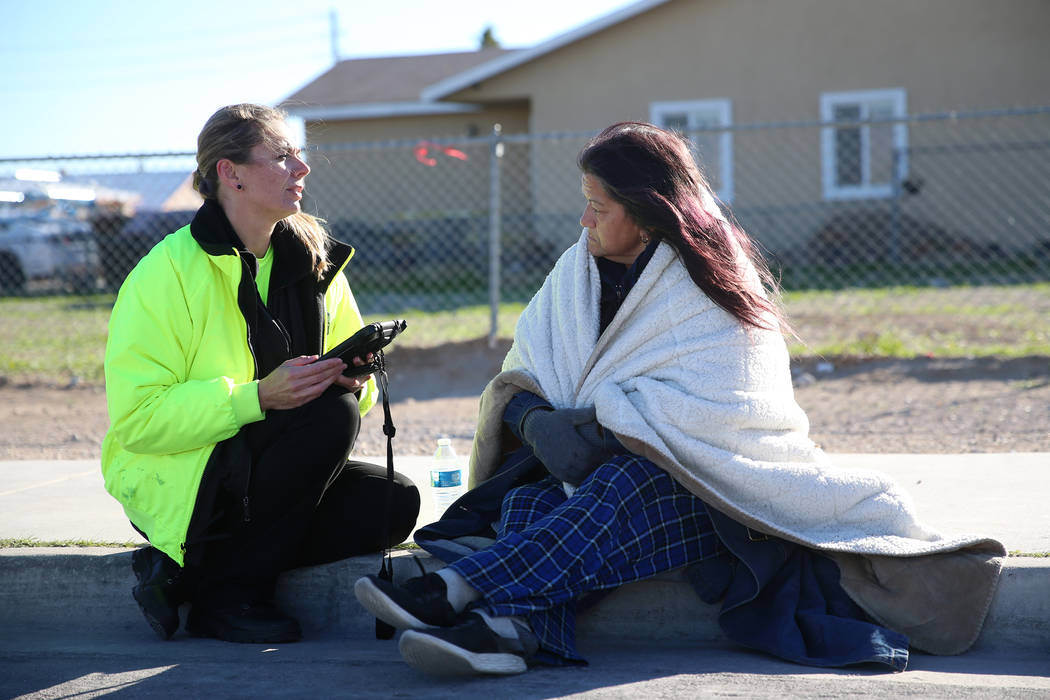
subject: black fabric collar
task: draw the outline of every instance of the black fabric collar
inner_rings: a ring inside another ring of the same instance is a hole
[[[596,261],[602,281],[607,284],[620,285],[624,290],[624,295],[630,290],[641,274],[654,253],[659,241],[654,239],[647,245],[630,266],[622,263],[618,263],[602,257],[596,257]]]
[[[190,225],[192,234],[194,238],[204,251],[210,255],[232,255],[237,250],[246,252],[246,248],[237,235],[221,206],[214,199],[207,199],[196,213]]]
[[[595,258],[601,284],[601,290],[599,316],[600,321],[599,332],[603,332],[608,326],[649,262],[659,244],[659,240],[653,239],[643,250],[630,266],[600,257]]]
[[[232,255],[238,250],[244,259],[249,260],[253,275],[257,273],[257,261],[240,239],[221,206],[214,199],[207,199],[197,212],[190,224],[192,236],[206,253],[213,256]],[[312,259],[305,247],[298,241],[284,222],[278,222],[271,240],[276,258],[280,262],[275,264],[271,279],[270,287],[273,291],[293,284],[305,276],[312,274]],[[329,268],[318,284],[321,289],[326,290],[337,272],[353,252],[353,248],[339,241],[331,240],[328,247]]]
[[[279,222],[270,241],[274,249],[275,262],[271,275],[270,290],[279,290],[290,285],[294,284],[305,277],[312,275],[313,267],[311,257],[305,248],[283,222]]]

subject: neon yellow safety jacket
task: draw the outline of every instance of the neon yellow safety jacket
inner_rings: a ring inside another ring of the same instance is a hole
[[[232,246],[204,245],[187,226],[167,236],[144,257],[122,285],[111,316],[104,368],[110,427],[102,444],[102,470],[107,491],[121,503],[128,518],[149,537],[152,544],[183,566],[187,535],[203,473],[216,444],[237,434],[242,426],[266,417],[259,405],[256,369],[246,321],[237,301],[245,268],[242,253]],[[329,253],[333,265],[317,289],[321,348],[327,351],[364,325],[343,270],[354,250],[336,241]],[[378,393],[374,380],[360,391],[359,404],[362,416],[374,405]]]

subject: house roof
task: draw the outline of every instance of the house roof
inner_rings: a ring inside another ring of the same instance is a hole
[[[122,197],[110,196],[116,199],[131,199],[138,211],[162,211],[174,209],[197,209],[203,201],[192,187],[192,175],[185,170],[173,171],[117,172],[74,175],[64,177],[62,182],[93,188],[102,192],[115,193],[124,193]]]
[[[316,79],[282,101],[280,106],[291,114],[307,118],[344,118],[381,116],[391,114],[415,114],[475,110],[471,105],[425,104],[420,101],[420,91],[427,86],[475,67],[522,51],[520,50],[489,48],[470,52],[350,59],[341,61]]]
[[[423,102],[429,102],[440,99],[482,81],[526,63],[613,26],[666,3],[671,0],[641,0],[555,37],[534,47],[494,58],[487,62],[437,80],[423,87],[419,95]]]
[[[480,111],[479,104],[442,102],[442,98],[481,81],[502,73],[648,11],[672,0],[640,0],[635,3],[527,49],[486,49],[470,52],[353,59],[341,61],[316,79],[285,99],[279,106],[292,115],[308,119],[359,119],[392,116],[427,115]]]

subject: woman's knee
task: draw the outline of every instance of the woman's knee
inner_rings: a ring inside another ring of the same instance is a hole
[[[581,490],[590,486],[606,486],[620,489],[633,490],[640,488],[647,484],[670,477],[665,471],[649,460],[633,454],[622,454],[613,457],[597,467],[580,486]]]
[[[312,421],[327,427],[335,427],[350,426],[355,437],[361,422],[359,403],[356,395],[340,387],[333,385],[318,397],[306,405],[310,410],[310,417]]]
[[[556,479],[550,477],[537,482],[515,487],[507,491],[502,501],[502,510],[518,509],[524,506],[530,506],[539,502],[545,502],[553,500],[564,500],[565,495],[561,485]]]
[[[302,407],[303,413],[298,418],[303,431],[309,435],[309,440],[313,449],[339,455],[348,453],[355,443],[360,430],[361,418],[357,400],[354,395],[336,386],[324,392],[321,396]]]
[[[499,519],[494,528],[498,535],[520,530],[549,513],[566,500],[567,496],[560,482],[551,476],[538,482],[516,487],[508,491],[502,502]]]

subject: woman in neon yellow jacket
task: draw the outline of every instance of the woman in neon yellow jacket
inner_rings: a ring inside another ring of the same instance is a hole
[[[137,550],[132,558],[137,581],[132,593],[154,630],[166,640],[179,628],[178,605],[193,603],[185,628],[192,634],[242,642],[273,643],[300,638],[299,623],[273,606],[273,587],[280,571],[383,549],[408,537],[418,513],[419,493],[409,480],[397,475],[388,541],[384,541],[385,469],[347,460],[365,412],[375,403],[377,389],[372,377],[346,378],[342,359],[316,359],[363,325],[344,272],[354,250],[329,238],[317,219],[300,210],[308,167],[294,147],[282,112],[259,105],[224,106],[209,119],[199,136],[194,186],[206,200],[189,225],[165,237],[135,268],[121,288],[110,320],[105,369],[110,428],[102,447],[102,466],[107,489],[153,546]]]

